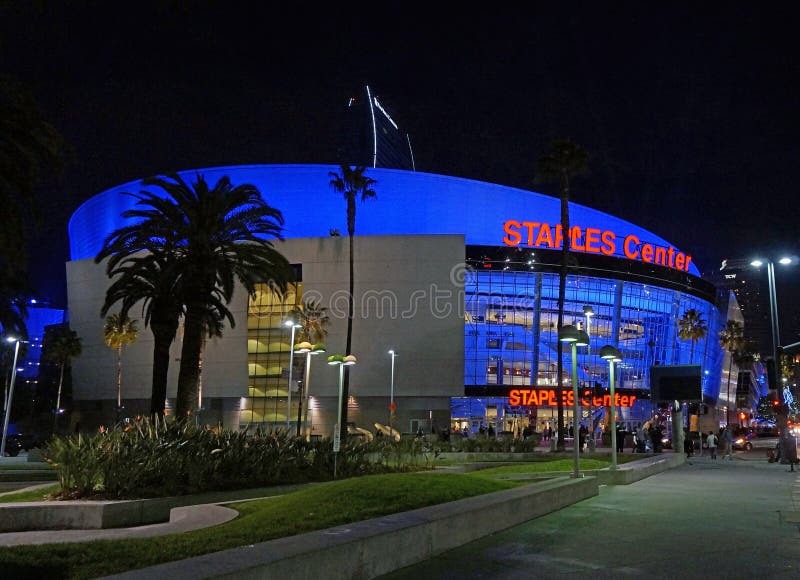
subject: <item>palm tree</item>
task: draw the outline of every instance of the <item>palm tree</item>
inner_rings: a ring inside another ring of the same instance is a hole
[[[233,328],[235,321],[227,306],[231,302],[236,281],[242,284],[250,296],[254,296],[256,284],[268,283],[281,294],[292,276],[291,269],[285,257],[273,247],[272,239],[281,239],[283,219],[281,212],[266,204],[256,186],[248,184],[233,186],[226,175],[211,188],[199,173],[191,185],[177,174],[146,178],[141,185],[163,190],[166,197],[144,190],[130,195],[137,199],[136,207],[123,213],[123,217],[138,220],[135,224],[120,229],[109,235],[98,258],[116,254],[125,257],[144,251],[159,255],[165,263],[173,264],[176,288],[184,316],[184,329],[178,385],[176,414],[180,417],[191,415],[196,406],[203,342],[211,327],[210,320],[220,324],[226,319]]]
[[[65,327],[61,327],[56,332],[47,335],[43,345],[43,358],[60,366],[60,368],[56,402],[54,411],[53,428],[53,433],[57,432],[57,423],[59,414],[62,389],[66,367],[72,358],[80,356],[82,352],[82,343],[76,332]]]
[[[685,311],[683,315],[678,321],[679,330],[678,335],[681,340],[691,340],[690,364],[693,362],[695,346],[698,341],[706,337],[708,330],[706,322],[701,315],[696,309],[692,308]]]
[[[0,75],[0,205],[3,209],[3,226],[0,230],[0,277],[25,277],[27,268],[26,259],[26,223],[32,219],[35,224],[39,217],[35,201],[34,188],[45,165],[60,170],[67,156],[68,149],[60,133],[42,117],[35,99],[29,89],[19,81],[7,75]]]
[[[730,389],[732,366],[734,358],[734,354],[742,349],[744,345],[744,328],[741,322],[734,320],[728,320],[724,329],[719,334],[720,344],[724,350],[727,350],[729,354],[729,364],[726,397],[727,402],[726,409],[726,425],[730,426],[730,419],[729,415],[730,407]]]
[[[343,195],[346,201],[347,221],[349,240],[349,278],[348,317],[345,354],[351,354],[352,338],[352,329],[354,314],[354,242],[356,211],[356,201],[359,196],[362,202],[376,197],[376,192],[372,187],[377,181],[365,175],[366,166],[352,166],[342,164],[339,173],[329,171],[330,185],[335,192]],[[346,438],[347,430],[347,402],[349,398],[349,367],[345,367],[342,398],[342,407],[340,411],[340,422],[342,437]]]
[[[137,321],[131,319],[125,314],[112,314],[107,317],[105,323],[103,332],[105,344],[117,352],[117,371],[116,375],[117,389],[117,420],[119,420],[119,414],[121,409],[122,395],[122,355],[123,347],[134,343],[138,336],[138,332]]]
[[[329,323],[329,318],[326,312],[327,308],[322,306],[317,302],[312,299],[304,300],[302,305],[291,310],[290,315],[291,319],[301,325],[296,338],[296,342],[300,342],[307,341],[313,343],[317,343],[324,342],[328,332],[326,327]]]
[[[559,277],[558,311],[557,330],[563,326],[563,318],[566,281],[570,258],[569,252],[570,246],[569,191],[571,178],[587,172],[588,153],[580,146],[567,139],[556,139],[550,143],[547,149],[538,160],[537,177],[539,181],[558,182],[560,187],[561,213],[561,229],[563,238],[562,249],[562,259]],[[557,450],[564,451],[564,411],[562,399],[559,395],[557,402],[558,431]],[[559,389],[562,387],[563,359],[563,350],[560,342],[558,348],[557,372]]]
[[[168,254],[158,253],[150,253],[126,257],[120,254],[111,255],[107,264],[107,275],[114,281],[107,290],[105,302],[101,310],[101,316],[105,316],[111,307],[119,302],[123,313],[127,314],[137,303],[141,302],[143,322],[146,328],[150,328],[154,338],[152,380],[150,412],[151,416],[164,415],[170,357],[170,347],[176,336],[180,318],[183,312],[178,285],[177,265],[174,260],[170,261]],[[101,254],[95,261],[104,259],[106,254]]]

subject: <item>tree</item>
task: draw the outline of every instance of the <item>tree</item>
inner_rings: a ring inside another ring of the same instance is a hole
[[[562,258],[559,279],[558,310],[557,329],[563,327],[563,318],[566,282],[570,260],[570,238],[569,199],[571,179],[576,176],[585,174],[587,170],[588,154],[583,148],[569,140],[564,138],[553,140],[538,160],[537,167],[537,181],[558,182],[560,187],[562,247]],[[564,446],[564,411],[562,398],[558,396],[557,403],[558,430],[557,449],[563,452]],[[562,388],[563,360],[563,350],[559,341],[557,366],[558,386]],[[577,429],[577,417],[575,423]]]
[[[290,311],[290,317],[297,323],[301,325],[296,338],[296,342],[300,342],[307,341],[313,344],[324,342],[328,332],[326,327],[329,323],[329,318],[326,313],[327,309],[314,300],[308,299],[303,302],[300,306],[295,308]]]
[[[349,239],[349,279],[348,316],[345,355],[351,354],[352,338],[352,330],[354,314],[354,241],[356,214],[356,200],[360,198],[362,203],[369,199],[375,198],[377,194],[372,187],[377,181],[365,175],[366,166],[358,166],[340,165],[340,173],[329,172],[331,188],[337,193],[342,194],[346,201],[347,224]],[[339,411],[340,415],[340,430],[342,437],[346,438],[347,430],[347,402],[349,398],[349,367],[345,367],[342,398],[342,407]]]
[[[147,190],[128,194],[137,199],[136,207],[123,213],[123,217],[136,220],[135,224],[121,228],[108,236],[98,258],[114,255],[125,257],[141,252],[153,253],[175,270],[175,286],[184,316],[184,329],[178,385],[176,414],[182,418],[192,414],[196,406],[200,372],[200,359],[205,337],[225,319],[233,328],[235,319],[227,307],[233,296],[235,282],[239,282],[252,297],[258,283],[269,283],[278,293],[283,293],[292,275],[288,260],[273,246],[272,239],[282,239],[282,212],[266,204],[256,186],[248,184],[233,186],[226,175],[211,188],[200,173],[190,185],[178,174],[153,176],[142,181],[142,186],[162,190],[166,197]]]
[[[686,310],[683,315],[678,321],[679,330],[678,335],[681,340],[691,340],[690,364],[693,364],[695,346],[698,341],[706,337],[708,330],[706,322],[703,318],[701,313],[693,308]]]
[[[726,410],[726,426],[730,426],[730,390],[732,366],[735,353],[741,350],[744,346],[744,329],[741,322],[734,320],[728,320],[724,329],[719,334],[720,344],[724,350],[727,350],[729,354],[729,364],[726,399],[727,401]]]
[[[116,375],[117,391],[117,420],[119,420],[119,415],[122,404],[122,355],[123,347],[134,343],[138,336],[138,332],[137,321],[131,319],[125,314],[112,314],[107,317],[105,323],[103,332],[105,344],[117,352],[117,371]]]
[[[43,345],[43,358],[59,366],[59,377],[53,422],[53,433],[57,432],[57,425],[60,407],[62,390],[64,380],[65,370],[67,366],[73,358],[80,356],[82,352],[82,343],[76,332],[66,327],[61,327],[54,333],[47,335]]]
[[[107,275],[114,281],[107,290],[104,304],[101,310],[101,316],[105,316],[112,306],[121,302],[121,312],[127,314],[136,304],[141,302],[141,314],[146,328],[150,328],[154,338],[150,415],[164,415],[170,357],[170,347],[175,338],[183,311],[178,283],[179,278],[176,261],[170,260],[171,254],[162,252],[131,256],[119,254],[110,255],[107,265]],[[103,253],[95,259],[99,261],[106,257]]]
[[[44,120],[34,97],[25,85],[8,75],[0,75],[0,205],[3,209],[3,226],[0,230],[0,285],[25,283],[27,279],[27,244],[29,229],[26,225],[36,226],[40,219],[34,192],[45,167],[61,170],[67,157],[68,149],[63,138],[55,128]],[[0,303],[0,308],[7,306]]]

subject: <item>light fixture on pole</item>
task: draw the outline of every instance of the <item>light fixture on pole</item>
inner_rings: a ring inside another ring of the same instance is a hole
[[[595,451],[595,425],[593,400],[594,396],[594,385],[591,361],[591,345],[587,344],[587,357],[588,379],[589,385],[592,394],[589,398],[589,435],[588,446],[590,451]],[[590,344],[591,336],[591,318],[595,313],[591,305],[584,305],[583,310],[586,320],[586,331]]]
[[[29,342],[15,337],[8,337],[7,342],[15,342],[12,373],[8,394],[5,403],[5,413],[2,436],[2,440],[0,443],[0,458],[5,456],[9,422],[13,398],[14,389],[17,370],[17,366],[20,344]]]
[[[608,361],[609,367],[610,412],[611,448],[611,470],[617,470],[617,444],[616,421],[615,381],[614,364],[622,360],[622,354],[616,347],[609,345],[604,345],[599,352],[599,356]]]
[[[341,435],[341,414],[343,390],[344,366],[356,365],[356,357],[352,355],[332,355],[328,357],[328,365],[339,366],[338,399],[338,405],[336,408],[336,415],[337,419],[335,425],[333,437],[334,467],[333,477],[336,479],[337,473],[337,458],[340,447]]]
[[[310,375],[311,368],[310,364],[312,356],[325,353],[325,348],[324,344],[320,343],[313,345],[308,342],[302,342],[294,346],[294,352],[297,354],[306,354],[305,367],[305,371],[303,383],[303,388],[300,394],[300,403],[297,422],[297,435],[301,435],[301,424],[303,424],[303,414],[305,413],[307,423],[308,412],[307,405],[309,395]]]
[[[291,320],[284,322],[284,325],[291,328],[290,347],[290,354],[288,378],[287,401],[286,424],[287,434],[290,428],[291,410],[292,376],[293,372],[294,338],[296,329],[302,327],[302,325],[298,324]]]
[[[573,473],[574,478],[580,478],[579,465],[579,457],[580,449],[579,440],[580,426],[579,424],[581,411],[580,406],[580,397],[578,393],[577,364],[577,346],[588,346],[589,342],[589,338],[585,331],[579,330],[573,325],[563,325],[558,332],[558,340],[563,343],[567,343],[571,349],[571,357],[572,367],[571,371],[572,381],[573,403],[573,428],[574,432],[573,443],[574,466]]]
[[[395,359],[399,354],[394,350],[389,350],[388,353],[391,357],[391,367],[390,384],[389,427],[391,432],[394,426],[394,419],[396,410],[396,406],[394,400],[394,388],[395,366]]]
[[[774,264],[771,259],[756,259],[751,262],[752,266],[759,268],[766,263],[767,269],[768,282],[773,358],[775,369],[775,386],[779,403],[778,418],[778,426],[780,437],[782,457],[788,458],[792,465],[797,456],[796,449],[789,444],[789,431],[787,427],[787,412],[786,403],[781,382],[781,369],[780,360],[778,355],[780,347],[780,339],[775,282]],[[784,256],[779,259],[778,263],[785,266],[797,263],[797,257]]]

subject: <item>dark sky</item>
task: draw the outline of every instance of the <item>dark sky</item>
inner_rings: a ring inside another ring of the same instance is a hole
[[[797,233],[800,214],[796,186],[800,183],[797,15],[790,8],[741,2],[532,2],[521,12],[507,4],[490,5],[491,9],[436,11],[435,3],[337,3],[322,11],[312,4],[212,2],[0,2],[0,71],[14,74],[31,87],[45,114],[75,148],[75,160],[59,179],[42,188],[51,210],[34,247],[35,275],[41,286],[63,285],[67,217],[81,202],[108,187],[161,172],[243,163],[335,163],[337,118],[350,95],[368,82],[397,122],[410,134],[419,170],[557,193],[552,185],[535,183],[535,160],[553,137],[570,137],[590,152],[590,173],[573,183],[573,200],[612,213],[655,232],[691,254],[703,272],[716,269],[723,258],[747,257],[760,250],[800,252]],[[779,272],[779,294],[791,295],[798,286],[781,287],[799,274]],[[64,293],[41,288],[59,301]]]

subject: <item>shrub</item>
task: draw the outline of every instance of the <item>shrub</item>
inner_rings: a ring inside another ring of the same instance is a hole
[[[257,431],[252,434],[237,431],[199,427],[190,422],[172,419],[153,421],[142,419],[124,426],[117,426],[89,437],[83,435],[54,438],[44,452],[46,460],[54,466],[58,474],[62,498],[101,496],[115,499],[189,494],[198,492],[328,480],[332,478],[334,457],[332,441],[328,439],[310,442],[282,431]],[[351,439],[342,443],[337,459],[337,473],[340,478],[417,468],[418,458],[432,453],[432,449],[423,449],[421,443],[406,449],[403,442],[385,441],[382,446]]]

